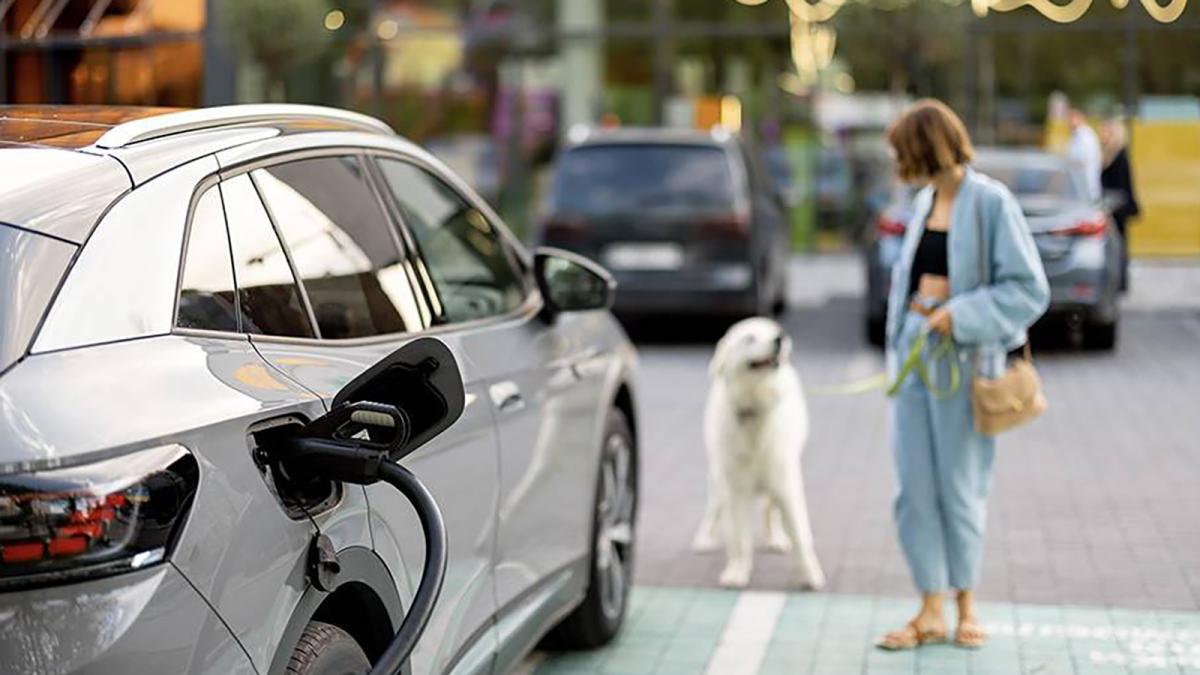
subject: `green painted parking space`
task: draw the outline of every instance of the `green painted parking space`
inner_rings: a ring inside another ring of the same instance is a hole
[[[901,653],[881,652],[870,645],[877,634],[902,625],[912,615],[912,599],[655,587],[635,588],[625,629],[613,646],[592,652],[556,655],[536,654],[525,670],[536,675],[800,675],[881,674],[1030,675],[1114,673],[1200,674],[1200,612],[1191,612],[983,603],[980,614],[992,636],[986,648],[975,652],[943,644]]]

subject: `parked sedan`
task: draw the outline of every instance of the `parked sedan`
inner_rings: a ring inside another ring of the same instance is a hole
[[[557,160],[546,218],[537,235],[543,243],[579,252],[604,264],[619,281],[615,310],[620,315],[634,317],[652,314],[698,314],[733,318],[782,310],[786,303],[787,219],[783,198],[755,157],[737,138],[719,129],[712,132],[670,129],[627,129],[591,132],[567,148]]]
[[[1087,198],[1081,174],[1064,158],[1038,149],[980,148],[973,165],[977,170],[1004,183],[1014,193],[1029,223],[1051,287],[1051,302],[1047,318],[1065,320],[1068,331],[1090,348],[1108,350],[1116,345],[1120,267],[1120,234],[1114,226],[1109,202],[1097,203]],[[881,346],[891,268],[898,255],[905,230],[912,216],[912,201],[915,191],[899,185],[875,212],[873,232],[866,249],[868,283],[866,329],[871,342]]]
[[[322,107],[269,105],[172,112],[125,108],[0,108],[0,671],[7,673],[361,673],[381,655],[412,601],[426,548],[409,502],[388,484],[361,486],[298,476],[285,468],[290,441],[341,402],[348,384],[430,335],[446,346],[461,375],[461,418],[403,461],[439,501],[448,535],[448,565],[440,601],[406,673],[504,673],[544,636],[560,647],[591,647],[610,641],[622,625],[630,581],[637,480],[634,351],[608,311],[612,282],[600,267],[562,251],[526,252],[480,198],[430,155],[372,118]],[[398,385],[376,393],[393,399],[419,432],[423,387]],[[402,366],[421,375],[446,364],[422,359]]]

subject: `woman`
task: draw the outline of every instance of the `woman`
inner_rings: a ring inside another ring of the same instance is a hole
[[[888,131],[901,180],[925,186],[918,194],[892,278],[886,324],[888,372],[895,378],[918,336],[928,335],[921,357],[923,376],[906,376],[894,394],[893,450],[900,486],[893,510],[901,546],[922,600],[918,613],[906,626],[882,636],[876,644],[884,649],[907,649],[948,638],[942,607],[945,594],[953,590],[958,610],[954,643],[964,647],[981,647],[987,639],[975,613],[973,590],[979,578],[995,441],[974,431],[969,382],[977,373],[991,378],[1002,372],[1007,351],[1025,343],[1027,327],[1046,310],[1049,293],[1041,262],[1020,207],[1005,186],[969,168],[973,147],[961,121],[946,105],[933,99],[915,102]],[[980,277],[981,255],[989,273],[986,282]],[[962,372],[956,387],[952,369]]]
[[[1103,153],[1104,168],[1100,176],[1101,185],[1106,193],[1112,193],[1120,198],[1120,203],[1115,207],[1112,215],[1121,237],[1121,274],[1119,288],[1123,292],[1128,290],[1128,268],[1129,264],[1127,226],[1129,219],[1138,216],[1140,209],[1135,196],[1130,162],[1128,157],[1125,121],[1118,116],[1106,121],[1101,129],[1101,142]]]

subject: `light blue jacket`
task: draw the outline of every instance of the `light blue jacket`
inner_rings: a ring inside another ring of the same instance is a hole
[[[1041,259],[1020,206],[1009,190],[1003,184],[968,167],[953,206],[947,241],[948,268],[951,297],[947,305],[951,314],[954,340],[958,345],[982,349],[1001,363],[1006,352],[1025,343],[1028,327],[1043,314],[1049,304],[1049,290]],[[889,373],[895,374],[901,355],[897,354],[896,342],[909,305],[909,282],[914,255],[932,205],[933,189],[930,185],[915,196],[913,217],[906,230],[899,257],[892,269],[886,328]],[[986,240],[990,277],[988,285],[981,286],[979,236],[981,223]]]

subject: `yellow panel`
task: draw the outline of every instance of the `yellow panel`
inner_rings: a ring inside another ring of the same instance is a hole
[[[1130,245],[1134,255],[1157,256],[1200,256],[1200,121],[1155,121],[1133,123],[1131,143],[1131,161],[1141,216],[1131,223]]]

